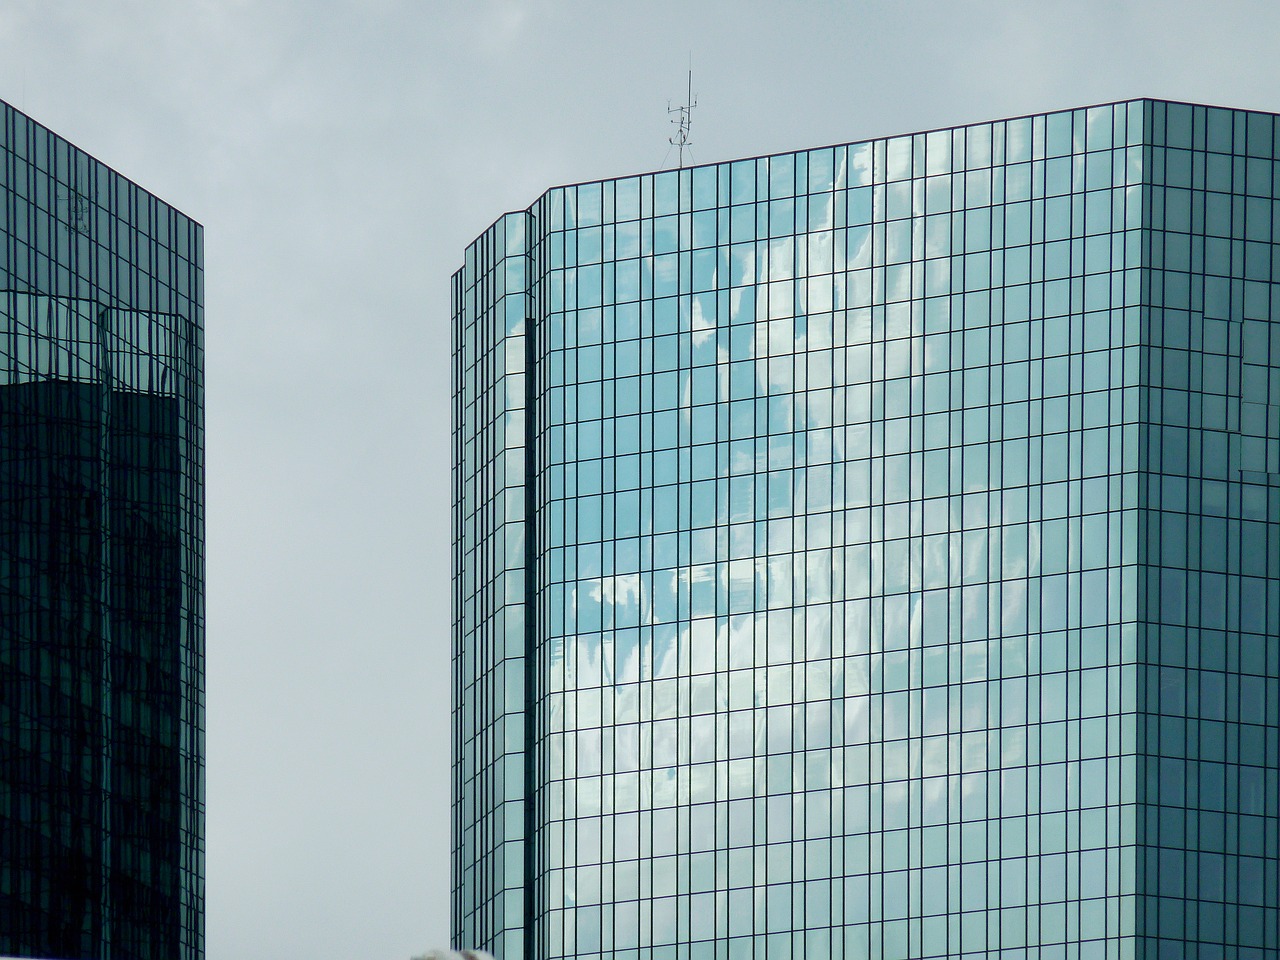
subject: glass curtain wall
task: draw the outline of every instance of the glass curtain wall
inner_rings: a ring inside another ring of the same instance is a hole
[[[514,960],[526,956],[530,887],[526,820],[533,815],[527,802],[526,673],[533,664],[526,651],[528,630],[527,529],[528,471],[532,458],[528,444],[526,410],[529,299],[527,264],[527,215],[507,215],[467,251],[466,265],[453,279],[454,524],[453,655],[453,927],[455,942]]]
[[[1277,216],[1272,116],[1138,101],[554,189],[524,213],[528,387],[525,582],[525,921],[533,955],[551,958],[1101,958],[1267,956],[1277,942],[1277,736],[1280,574],[1272,547],[1280,536],[1273,222]],[[459,663],[484,646],[463,629],[456,637]],[[479,822],[464,807],[457,829]]]
[[[0,105],[0,661],[0,954],[76,958],[203,958],[203,399],[201,227],[8,106]]]
[[[1147,252],[1149,290],[1143,332],[1144,457],[1140,479],[1145,582],[1140,604],[1139,753],[1138,884],[1145,895],[1136,926],[1150,956],[1270,957],[1280,951],[1278,813],[1280,809],[1280,377],[1280,167],[1272,115],[1158,103],[1149,106],[1146,162],[1149,197]]]

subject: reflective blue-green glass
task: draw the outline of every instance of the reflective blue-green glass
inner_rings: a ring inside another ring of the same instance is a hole
[[[122,958],[169,957],[196,960],[204,956],[203,240],[201,226],[4,103],[0,105],[0,956]]]
[[[1273,958],[1280,949],[1280,401],[1280,150],[1273,116],[1143,100],[550,190],[479,237],[454,280],[455,380],[454,941],[512,958],[663,960],[778,958]]]

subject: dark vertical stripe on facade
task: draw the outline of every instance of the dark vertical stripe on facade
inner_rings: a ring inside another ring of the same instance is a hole
[[[524,568],[524,630],[525,696],[524,709],[524,783],[525,799],[523,855],[524,913],[523,924],[524,960],[534,960],[536,941],[535,927],[537,862],[534,847],[537,828],[537,790],[539,779],[536,767],[537,725],[537,616],[536,565],[537,555],[535,514],[538,500],[536,487],[537,475],[536,463],[537,437],[535,425],[537,353],[534,301],[532,287],[534,251],[533,216],[523,217],[525,230],[525,407],[524,493],[525,497],[524,542],[525,549]]]

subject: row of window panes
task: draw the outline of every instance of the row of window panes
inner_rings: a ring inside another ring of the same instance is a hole
[[[655,203],[659,210],[674,212],[681,207],[703,209],[754,199],[758,195],[786,196],[794,194],[798,182],[814,193],[831,190],[837,168],[869,176],[874,161],[883,182],[910,178],[914,153],[917,176],[996,165],[1005,166],[1049,156],[1080,155],[1084,145],[1072,135],[1072,119],[1078,117],[1077,135],[1090,126],[1096,139],[1088,148],[1105,150],[1142,143],[1142,103],[1116,105],[1115,117],[1121,126],[1127,113],[1130,135],[1117,141],[1111,134],[1111,106],[1025,119],[784,155],[553,190],[531,208],[557,227],[562,223],[589,225],[602,220],[601,200],[611,213],[617,197],[617,220],[640,217],[642,186],[645,214]],[[1273,117],[1196,107],[1196,149],[1226,155],[1236,152],[1269,159],[1273,157]],[[1176,151],[1192,148],[1192,108],[1182,105],[1146,104],[1153,123],[1153,153],[1174,154],[1175,171],[1181,160]],[[964,143],[967,135],[970,153],[966,161],[952,162],[953,147]],[[996,149],[992,156],[993,133]]]
[[[1071,112],[997,123],[774,156],[646,176],[553,189],[530,209],[550,220],[553,226],[598,223],[602,215],[601,202],[611,209],[616,201],[617,219],[634,219],[656,206],[660,212],[674,211],[682,206],[703,209],[757,198],[794,195],[798,184],[812,192],[825,192],[837,185],[837,171],[869,184],[873,165],[881,182],[910,179],[914,160],[916,177],[953,171],[1007,165],[1084,152],[1083,142],[1073,142]],[[1122,104],[1116,117],[1132,116],[1131,136],[1118,140],[1113,136],[1111,107],[1095,108],[1088,112],[1092,141],[1089,151],[1139,145],[1141,104]],[[1084,112],[1080,112],[1079,134],[1085,131]],[[955,152],[968,152],[968,157],[953,156]]]
[[[852,330],[851,342],[863,342],[1027,322],[1072,326],[1068,318],[1137,306],[1139,271],[1127,269],[1123,275],[1104,273],[992,286],[986,281],[965,291],[925,296],[921,285],[934,282],[931,271],[916,271],[919,279],[911,279],[912,264],[899,264],[795,281],[778,281],[729,289],[667,295],[625,303],[570,306],[571,326],[561,320],[563,305],[549,315],[552,338],[566,336],[580,318],[593,331],[596,308],[618,311],[612,318],[622,332],[634,329],[643,337],[694,333],[690,318],[696,308],[704,324],[698,331],[706,338],[718,327],[758,325],[764,321],[797,322],[822,330],[824,324],[835,334]],[[1235,283],[1242,283],[1237,299],[1265,309],[1270,299],[1270,284],[1256,281],[1236,281],[1162,272],[1160,276],[1171,281],[1166,289],[1153,290],[1154,306],[1168,312],[1189,312],[1194,294],[1196,303],[1226,304]],[[812,293],[811,280],[834,297],[816,310],[797,309],[796,298],[804,299]],[[872,303],[872,283],[879,296],[892,298]],[[549,344],[544,340],[539,344],[545,356]],[[942,259],[936,264],[943,268],[951,261]]]
[[[766,577],[764,563],[755,564],[754,576],[738,582],[712,578],[713,563],[693,568],[706,573],[702,579],[678,568],[550,585],[545,592],[547,627],[555,635],[636,627],[646,622],[673,623],[690,617],[706,618],[766,610],[791,609],[797,598],[806,597],[821,602],[902,601],[937,598],[943,604],[947,591],[969,593],[958,621],[964,640],[1004,631],[1057,630],[1136,620],[1140,598],[1169,625],[1259,634],[1275,628],[1279,613],[1275,588],[1265,578],[1163,568],[1161,592],[1139,596],[1135,589],[1106,588],[1109,581],[1132,584],[1136,569],[1113,567],[999,581],[980,581],[961,587],[927,589],[920,566],[855,571],[858,564],[870,564],[880,551],[848,549],[853,568],[822,569],[821,562],[839,555],[831,551],[815,551],[803,562],[788,556],[770,557]],[[1003,593],[1003,626],[988,627],[991,612],[987,592]],[[620,592],[616,599],[608,595],[608,586]],[[939,573],[937,583],[946,584],[945,574]]]
[[[967,213],[951,212],[951,205],[899,210],[900,216],[872,217],[869,195],[865,206],[852,196],[848,213],[833,220],[832,209],[818,210],[812,219],[802,213],[795,217],[783,201],[774,201],[770,208],[743,206],[691,217],[688,223],[656,224],[656,230],[640,229],[645,223],[594,229],[562,252],[559,243],[550,244],[551,257],[543,276],[561,268],[718,248],[750,242],[794,238],[830,243],[832,230],[850,235],[856,248],[874,235],[870,248],[879,252],[890,239],[885,231],[924,230],[935,237],[932,256],[944,254],[937,239],[966,238],[969,252],[1048,239],[1118,232],[1132,217],[1126,212],[1125,193],[1117,190],[1076,194],[1077,200],[1059,199],[997,200],[998,206],[970,207]],[[1271,206],[1263,213],[1253,213],[1268,236],[1253,239],[1270,239]],[[1223,216],[1217,213],[1218,200],[1209,203],[1216,222],[1231,223],[1229,203]],[[948,243],[945,249],[961,246],[959,240]],[[1221,236],[1232,235],[1227,227]]]
[[[1070,433],[1057,433],[893,455],[872,455],[868,445],[855,439],[849,460],[823,461],[819,458],[802,467],[769,471],[767,478],[749,469],[676,482],[677,464],[674,454],[664,461],[660,450],[650,471],[648,462],[627,481],[622,473],[616,488],[597,494],[554,482],[543,510],[551,525],[552,545],[564,545],[555,535],[582,518],[595,521],[594,537],[589,526],[580,532],[590,541],[640,534],[634,517],[623,517],[615,529],[611,510],[591,509],[591,499],[603,496],[638,507],[650,506],[647,533],[673,533],[692,526],[725,526],[737,522],[783,518],[784,513],[829,514],[871,506],[872,497],[894,503],[1006,492],[1050,486],[1057,497],[1059,484],[1096,482],[1120,473],[1120,462],[1110,465],[1104,460],[1108,435],[1119,428],[1098,428]],[[1161,459],[1152,458],[1146,466],[1151,470],[1162,464],[1171,473],[1185,473],[1189,461],[1185,444],[1177,451],[1166,451]],[[1088,434],[1098,453],[1080,455],[1080,437]],[[1226,454],[1227,445],[1204,444],[1203,449],[1209,454]],[[636,484],[635,477],[651,473],[652,483]],[[1021,522],[1027,515],[1024,508],[1022,517],[1006,516],[1006,522]],[[706,443],[698,448],[712,455],[714,446]],[[1124,470],[1133,471],[1138,464],[1128,463]],[[631,493],[643,489],[643,500]],[[591,461],[575,461],[584,469]],[[1199,454],[1200,444],[1189,451]]]
[[[899,541],[909,538],[941,548],[943,537],[964,537],[968,557],[989,538],[993,557],[998,556],[1001,542],[1040,543],[1054,556],[1077,556],[1083,530],[1102,534],[1120,523],[1121,539],[1131,546],[1139,533],[1136,491],[1116,477],[1044,485],[1040,488],[1014,488],[1002,491],[818,512],[806,515],[722,521],[715,517],[694,517],[688,494],[684,499],[685,529],[641,534],[636,516],[617,517],[614,511],[589,514],[587,519],[598,524],[603,537],[563,540],[565,518],[577,527],[575,503],[556,503],[559,511],[575,510],[573,516],[543,507],[540,575],[550,573],[554,583],[565,569],[582,570],[584,564],[628,556],[652,558],[659,568],[796,553],[803,555],[805,550]],[[1255,544],[1272,533],[1262,525],[1268,518],[1261,509],[1245,518],[1230,518],[1229,526],[1215,527],[1212,512],[1197,529],[1217,530],[1225,537],[1218,542],[1228,560],[1243,543]],[[1188,546],[1204,539],[1187,537],[1187,514],[1169,509],[1163,522],[1169,544]],[[641,500],[606,494],[590,496],[624,505],[632,515],[641,509]],[[1147,524],[1148,546],[1157,557],[1161,546],[1155,525]],[[1253,487],[1259,505],[1265,504],[1265,488]],[[1071,539],[1058,543],[1057,537],[1067,530]],[[1261,569],[1266,555],[1253,562]]]
[[[1036,346],[1046,337],[1056,353],[1079,352],[1084,341],[1090,350],[1120,345],[1122,332],[1129,343],[1136,344],[1141,331],[1151,343],[1161,344],[1165,335],[1173,338],[1168,345],[1187,347],[1190,334],[1222,329],[1211,324],[1225,323],[1236,344],[1237,321],[1214,321],[1205,326],[1188,308],[1165,304],[1143,325],[1136,307],[1078,311],[1058,317],[1031,316],[1032,305],[1042,309],[1049,292],[1025,283],[1010,287],[925,298],[921,301],[888,303],[758,317],[754,311],[756,287],[654,298],[636,303],[614,304],[551,312],[541,327],[537,348],[544,361],[565,346],[610,344],[674,335],[690,338],[689,343],[705,346],[726,327],[742,324],[747,330],[761,321],[802,322],[804,347],[821,350],[836,346],[945,335],[981,338],[983,331],[1030,322]],[[1235,286],[1237,300],[1254,287],[1267,291],[1269,284],[1230,283],[1217,290],[1205,283],[1205,292],[1225,301]],[[1181,281],[1186,275],[1160,273],[1160,280]],[[1261,321],[1248,320],[1245,329],[1262,330]],[[704,325],[695,330],[691,323],[696,310]],[[1164,320],[1170,325],[1167,334],[1154,326]],[[855,280],[870,271],[855,271]],[[685,348],[685,365],[692,363]],[[994,290],[1004,291],[993,299]]]
[[[602,457],[600,437],[592,432],[569,438],[572,443],[584,436],[592,447],[573,448],[574,459],[564,458],[564,428],[552,428],[558,442],[543,453],[544,469],[538,490],[544,504],[566,498],[717,479],[733,481],[745,493],[742,477],[790,471],[801,490],[856,492],[855,481],[867,479],[870,459],[876,459],[870,481],[878,484],[886,467],[896,471],[905,463],[916,471],[926,464],[942,469],[941,454],[949,454],[957,473],[970,466],[970,481],[1001,473],[990,466],[987,456],[992,452],[1016,454],[1040,471],[1044,438],[1052,442],[1054,462],[1060,463],[1064,442],[1078,452],[1085,432],[1100,446],[1099,427],[1075,428],[1069,433],[1054,427],[1065,422],[1066,398],[1035,405],[1035,420],[1028,419],[1030,404],[1010,404],[1010,411],[990,413],[990,408],[823,428],[690,444],[640,453],[621,451]],[[1205,503],[1225,504],[1226,489],[1220,480],[1195,480]],[[1058,482],[1083,484],[1096,497],[1103,477],[1120,473],[1119,469],[1094,477],[1070,477]],[[1160,466],[1163,432],[1148,435],[1151,456],[1145,467],[1152,470]],[[1185,453],[1189,433],[1185,428],[1170,428],[1169,442]],[[1245,490],[1252,512],[1265,507],[1265,491]],[[985,496],[988,485],[953,491],[952,496]],[[1030,425],[1049,426],[1053,432],[1028,431]],[[600,421],[586,421],[582,426],[600,430]],[[931,495],[924,497],[936,510],[941,502]],[[972,439],[966,446],[959,442],[962,430]],[[1080,407],[1076,407],[1071,420],[1080,421]],[[1101,417],[1107,408],[1099,404],[1094,412]],[[983,412],[997,419],[993,424],[982,416]],[[948,442],[948,422],[955,442]],[[1051,497],[1060,490],[1049,483]],[[847,508],[871,505],[858,501]],[[1136,469],[1136,464],[1123,467],[1126,472]],[[1222,431],[1208,431],[1215,439]]]
[[[615,269],[604,271],[605,279],[620,278],[619,292],[639,286],[641,275],[651,288],[658,278],[672,285],[709,289],[754,284],[759,279],[817,278],[832,273],[833,258],[840,270],[995,251],[1014,256],[1019,249],[1037,267],[1040,259],[1031,256],[1047,244],[1050,258],[1075,248],[1075,271],[1062,270],[1064,276],[1110,271],[1123,262],[1136,267],[1138,231],[1124,224],[1134,216],[1107,202],[1077,209],[1050,201],[1043,217],[1027,217],[1027,204],[1011,204],[1005,217],[992,218],[943,213],[917,219],[831,229],[829,223],[807,233],[743,231],[746,236],[692,250],[640,251],[597,251],[592,260],[555,265],[544,272],[542,282],[554,295],[571,280],[579,291],[599,290],[602,263]],[[1229,214],[1224,214],[1218,228],[1220,237],[1232,237]],[[1269,236],[1248,235],[1250,242],[1270,243]],[[1092,266],[1084,267],[1086,251]]]
[[[605,252],[616,250],[624,257],[716,246],[716,234],[726,235],[732,223],[738,233],[754,233],[766,221],[774,235],[801,233],[824,227],[877,223],[952,211],[983,211],[1007,204],[1016,220],[1016,206],[1043,213],[1047,197],[1094,197],[1098,192],[1115,191],[1115,195],[1087,202],[1123,209],[1126,188],[1143,184],[1141,151],[1133,150],[1044,162],[1004,166],[994,179],[990,171],[934,176],[898,184],[855,187],[828,194],[725,205],[640,220],[607,221],[599,226],[549,231],[536,254],[547,259],[546,267],[597,262]],[[1206,173],[1203,155],[1197,155],[1196,186],[1192,186],[1191,173],[1147,186],[1156,224],[1162,223],[1158,212],[1169,206],[1215,210],[1225,204],[1228,224],[1233,196],[1241,210],[1248,195],[1249,220],[1269,237],[1271,224],[1277,216],[1271,203],[1280,180],[1280,161],[1249,160],[1247,179],[1243,162],[1238,160],[1233,190],[1231,158],[1210,155]]]

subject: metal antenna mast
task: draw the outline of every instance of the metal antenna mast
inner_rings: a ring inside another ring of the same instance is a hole
[[[670,119],[670,122],[677,125],[677,131],[669,140],[670,144],[678,148],[679,166],[683,168],[683,154],[687,146],[691,150],[691,110],[697,106],[697,102],[692,92],[691,69],[688,74],[688,82],[686,104],[673,108],[668,100],[668,113],[677,115]]]

